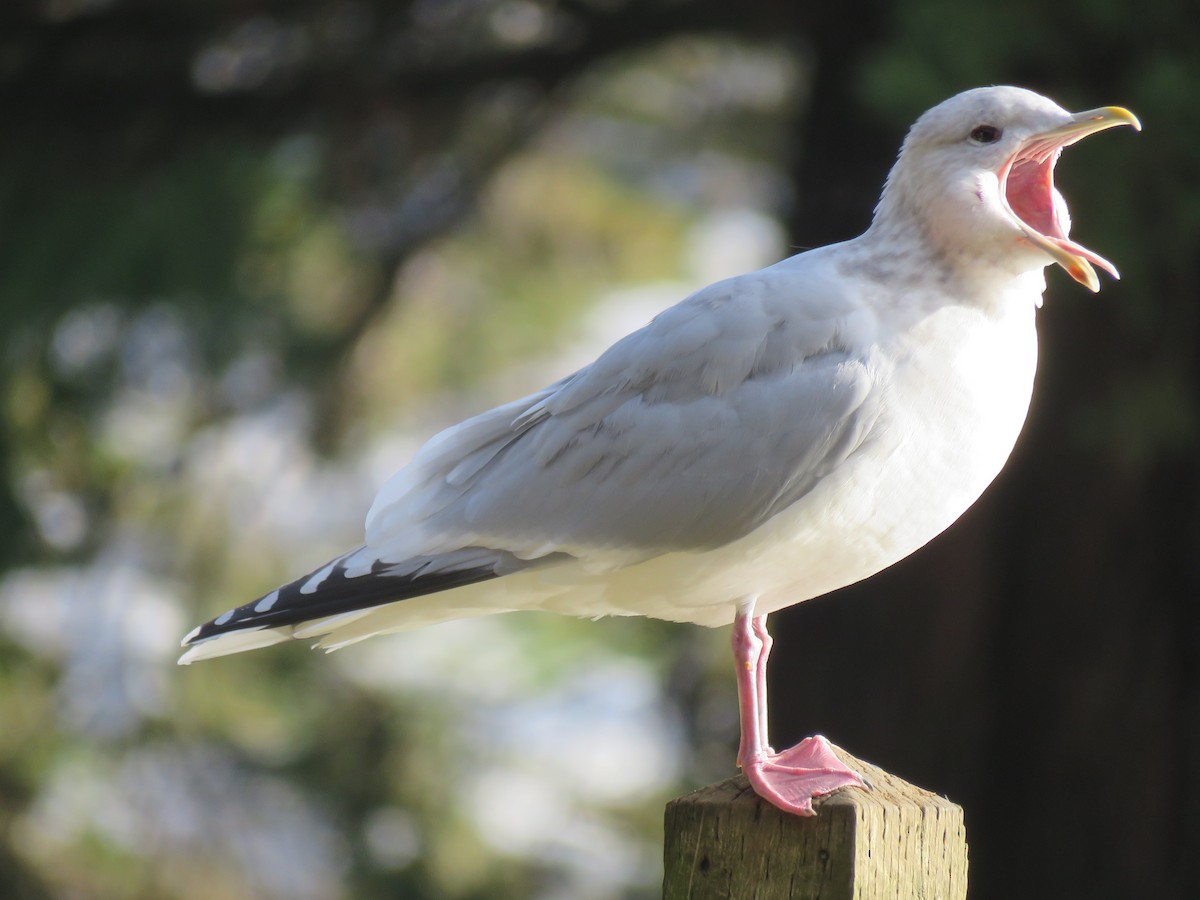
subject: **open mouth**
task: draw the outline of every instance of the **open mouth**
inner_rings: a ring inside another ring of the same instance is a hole
[[[1003,200],[1028,240],[1045,252],[1076,280],[1094,292],[1099,290],[1099,281],[1093,266],[1098,266],[1119,280],[1119,273],[1112,263],[1067,237],[1062,217],[1066,210],[1054,186],[1053,171],[1063,148],[1092,133],[1126,123],[1140,131],[1141,125],[1133,114],[1121,107],[1107,107],[1073,115],[1069,124],[1029,138],[1005,164],[999,173]]]

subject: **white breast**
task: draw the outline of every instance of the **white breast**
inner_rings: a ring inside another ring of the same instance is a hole
[[[765,613],[825,593],[867,577],[909,555],[950,526],[979,497],[1003,467],[1017,439],[1029,408],[1037,357],[1034,298],[1024,292],[996,313],[965,306],[944,306],[924,316],[880,349],[893,364],[884,411],[869,441],[845,469],[816,490],[812,502],[797,506],[792,523],[778,523],[781,528],[793,527],[793,539],[772,553],[781,583],[766,589],[758,607]]]

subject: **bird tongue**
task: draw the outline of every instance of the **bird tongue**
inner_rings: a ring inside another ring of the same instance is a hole
[[[1094,292],[1099,290],[1099,281],[1092,264],[1105,270],[1115,278],[1121,277],[1111,262],[1068,238],[1060,220],[1055,198],[1053,171],[1060,147],[1053,152],[1037,157],[1016,158],[1011,161],[1004,176],[1004,194],[1011,212],[1018,220],[1027,239],[1042,249],[1076,280]]]

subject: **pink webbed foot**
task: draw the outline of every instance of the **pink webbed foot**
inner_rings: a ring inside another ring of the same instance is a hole
[[[766,667],[772,642],[766,628],[766,616],[753,616],[754,600],[749,600],[738,608],[732,633],[732,644],[736,665],[741,729],[738,762],[757,794],[783,811],[804,816],[814,815],[812,799],[846,786],[865,786],[862,778],[838,759],[825,737],[817,736],[805,739],[791,749],[776,754],[770,747],[767,732]]]
[[[813,736],[780,753],[759,753],[743,763],[743,771],[758,795],[785,812],[805,816],[814,816],[812,799],[847,786],[865,786],[862,778],[838,759],[825,737]]]

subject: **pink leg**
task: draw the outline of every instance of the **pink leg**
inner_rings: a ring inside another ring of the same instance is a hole
[[[759,796],[786,812],[807,816],[813,815],[812,798],[846,786],[863,786],[862,778],[838,759],[822,736],[807,738],[794,747],[776,755],[767,742],[766,667],[772,641],[766,630],[766,616],[753,617],[753,602],[739,608],[733,627],[732,643],[736,665],[741,729],[738,763]]]
[[[761,644],[756,667],[756,673],[759,719],[761,723],[760,729],[761,745],[768,753],[772,753],[767,729],[768,717],[767,690],[767,662],[774,643],[766,627],[766,615],[751,618],[753,632],[759,639]]]
[[[732,644],[736,668],[739,709],[740,737],[737,765],[742,768],[766,746],[767,736],[760,731],[763,721],[758,662],[765,648],[752,625],[751,615],[740,612],[735,619],[732,634]]]

